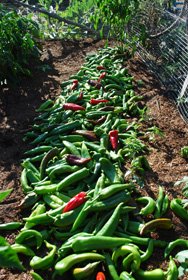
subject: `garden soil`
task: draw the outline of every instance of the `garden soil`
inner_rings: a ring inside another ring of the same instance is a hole
[[[70,75],[76,73],[84,62],[84,59],[87,54],[95,52],[100,48],[104,46],[105,42],[101,41],[94,42],[90,40],[80,42],[74,41],[56,41],[53,40],[42,43],[42,50],[40,63],[31,62],[33,72],[33,76],[28,78],[24,77],[13,87],[4,86],[0,88],[0,189],[3,190],[13,188],[11,195],[0,205],[0,222],[21,221],[25,213],[18,207],[21,201],[24,196],[20,186],[21,162],[24,157],[24,152],[31,148],[29,144],[23,141],[24,134],[29,131],[34,123],[34,119],[37,115],[36,110],[44,100],[51,98],[53,99],[61,93],[61,82],[68,79]],[[143,101],[148,108],[148,118],[145,122],[146,127],[155,125],[163,131],[164,137],[157,136],[154,142],[149,141],[149,148],[150,152],[147,157],[152,170],[146,174],[145,183],[144,187],[139,190],[144,195],[148,195],[156,199],[158,192],[158,186],[163,185],[170,199],[174,197],[181,197],[181,188],[173,186],[175,182],[188,174],[188,168],[187,161],[180,156],[180,148],[188,144],[188,125],[181,118],[174,104],[165,91],[139,58],[135,56],[135,58],[130,60],[127,64],[130,73],[134,76],[136,80],[144,80],[144,85],[138,88],[135,86],[137,93],[143,96]],[[188,224],[181,221],[169,211],[167,216],[172,219],[174,226],[172,230],[158,232],[155,236],[169,240],[173,240],[177,238],[188,239]],[[4,269],[0,269],[0,280],[32,279],[28,272],[19,273],[15,271],[11,271]],[[158,267],[166,268],[166,263],[163,259],[162,253],[158,249],[150,263],[146,265],[145,269],[152,269]],[[1,233],[12,244],[17,232]]]

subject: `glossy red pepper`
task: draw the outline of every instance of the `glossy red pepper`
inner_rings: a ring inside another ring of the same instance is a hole
[[[96,280],[106,280],[105,274],[102,272],[98,272],[96,276]]]
[[[109,102],[109,100],[103,99],[91,99],[90,102],[90,104],[95,105],[99,104],[100,103],[104,103]]]
[[[84,107],[74,103],[65,103],[63,106],[64,109],[67,110],[77,111],[81,110],[85,110],[85,108]]]
[[[118,130],[113,130],[109,132],[109,136],[111,145],[114,150],[116,150],[118,146]]]
[[[104,66],[100,65],[96,67],[98,71],[99,70],[105,70],[106,68]]]
[[[106,72],[102,72],[100,76],[99,77],[98,82],[99,82],[103,79],[105,78],[106,74]]]
[[[71,90],[72,90],[76,89],[78,85],[78,80],[73,80],[73,85],[72,83]]]
[[[63,213],[70,211],[78,207],[84,203],[87,199],[87,193],[85,192],[81,192],[77,194],[77,195],[70,199],[70,200],[67,204],[63,210]]]

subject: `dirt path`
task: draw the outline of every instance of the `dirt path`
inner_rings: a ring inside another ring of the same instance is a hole
[[[44,99],[53,98],[61,93],[60,83],[64,80],[68,79],[71,74],[76,73],[84,62],[84,58],[87,53],[95,51],[104,45],[104,42],[93,43],[88,41],[83,43],[73,42],[49,41],[43,44],[42,64],[34,67],[34,73],[33,77],[29,79],[24,78],[17,87],[0,89],[0,189],[13,188],[14,190],[5,202],[0,205],[0,222],[6,222],[14,220],[21,220],[23,215],[17,207],[23,196],[20,186],[19,180],[21,171],[21,162],[24,152],[30,147],[22,140],[25,133],[34,122],[33,120],[36,115],[35,109],[41,104]],[[186,161],[180,157],[180,151],[181,147],[187,145],[188,133],[188,125],[185,124],[179,115],[173,103],[164,95],[164,91],[149,72],[146,69],[145,65],[138,59],[133,59],[128,65],[130,71],[135,77],[135,79],[142,79],[145,83],[143,87],[136,90],[144,96],[144,101],[148,109],[148,123],[158,126],[165,133],[163,138],[158,137],[156,141],[150,144],[150,149],[149,162],[152,168],[152,172],[148,173],[146,180],[146,184],[142,192],[155,197],[159,185],[163,185],[166,189],[170,197],[181,195],[180,190],[174,187],[174,182],[188,174],[188,166]],[[173,216],[173,221],[176,225],[175,229],[170,233],[174,236],[180,236],[184,238],[188,238],[188,225],[181,223],[178,219]],[[26,272],[19,274],[10,272],[3,269],[0,272],[0,280],[32,279]],[[9,242],[13,242],[15,234],[9,233],[6,236]]]

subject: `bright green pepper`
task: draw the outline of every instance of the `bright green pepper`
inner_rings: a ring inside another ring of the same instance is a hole
[[[115,249],[112,255],[112,259],[117,266],[118,257],[123,257],[131,254],[131,267],[131,271],[135,271],[139,269],[141,263],[141,259],[140,254],[136,245],[130,244],[132,245],[124,245],[119,248]],[[123,265],[126,271],[127,265],[128,265],[129,267],[130,263],[123,261]]]
[[[107,269],[109,273],[109,274],[113,280],[119,280],[119,276],[115,267],[114,262],[113,262],[109,253],[104,253],[105,259],[105,264],[107,265]]]
[[[188,240],[181,239],[177,239],[173,241],[168,244],[165,249],[164,253],[164,257],[166,258],[176,246],[180,246],[186,248],[188,248]]]
[[[117,225],[118,225],[121,211],[121,208],[123,204],[123,202],[121,202],[115,209],[113,213],[107,222],[100,230],[96,235],[98,236],[102,235],[100,236],[113,236],[113,234],[116,229]]]
[[[11,245],[11,247],[16,253],[20,253],[25,255],[28,256],[33,256],[31,257],[35,256],[35,252],[31,249],[25,245],[21,244],[14,243],[16,244]]]
[[[150,271],[145,271],[141,269],[139,269],[132,275],[134,276],[136,280],[165,280],[165,275],[162,269],[158,268]]]
[[[154,200],[150,197],[141,197],[135,200],[141,203],[146,203],[146,206],[141,209],[139,213],[140,214],[146,216],[153,213],[155,209],[156,205]]]
[[[181,199],[177,198],[175,199],[173,199],[170,203],[170,207],[172,210],[176,215],[184,220],[188,221],[188,211],[184,208],[183,207],[181,204]]]
[[[8,222],[10,223],[6,223],[0,224],[0,230],[14,230],[20,228],[22,224],[21,222]]]
[[[94,260],[95,261],[104,261],[105,259],[106,258],[102,255],[97,253],[94,253],[90,252],[90,253],[72,254],[68,256],[56,263],[55,268],[55,269],[59,275],[62,275],[74,266],[81,262],[86,261]]]
[[[178,278],[178,273],[179,275],[178,270],[178,269],[175,262],[172,257],[171,255],[170,257],[169,265],[168,267],[167,276],[166,280],[177,280]]]
[[[21,244],[26,242],[26,243],[32,238],[34,238],[35,242],[37,246],[37,248],[40,248],[41,244],[42,246],[43,239],[41,233],[39,231],[33,230],[29,229],[31,230],[25,230],[19,233],[16,237],[16,240],[15,238],[16,243]]]
[[[79,236],[73,240],[72,244],[72,248],[74,252],[78,252],[94,250],[101,249],[112,249],[112,248],[120,246],[124,244],[130,243],[130,239],[126,238],[111,237],[105,236]]]
[[[44,257],[43,258],[36,256],[33,257],[30,262],[30,266],[34,269],[43,269],[41,270],[47,269],[51,267],[54,261],[54,257],[56,252],[56,246],[51,244],[46,241],[44,241],[46,245],[47,248],[52,250],[50,252],[50,253]]]
[[[96,270],[96,268],[100,262],[100,261],[97,262],[89,263],[83,267],[79,267],[78,269],[78,267],[74,268],[72,273],[74,278],[74,279],[78,280],[85,279],[92,276],[93,275],[95,270]]]

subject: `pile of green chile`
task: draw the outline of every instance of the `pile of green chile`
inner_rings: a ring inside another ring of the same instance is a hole
[[[31,149],[26,152],[26,156],[22,163],[21,183],[25,197],[19,206],[30,215],[22,219],[23,223],[15,222],[0,225],[0,230],[20,229],[13,245],[3,244],[10,247],[20,259],[25,254],[29,260],[30,272],[34,279],[43,279],[41,275],[45,275],[45,279],[70,279],[100,280],[96,273],[102,272],[106,279],[116,280],[121,279],[140,280],[144,279],[173,280],[178,279],[178,267],[174,259],[173,249],[181,245],[185,250],[188,246],[188,240],[179,239],[170,242],[152,238],[150,232],[160,229],[165,231],[173,227],[171,220],[165,217],[170,202],[163,188],[159,186],[159,193],[156,200],[150,197],[141,197],[134,179],[136,174],[142,177],[150,168],[145,156],[148,150],[142,139],[146,132],[142,129],[146,112],[146,108],[142,105],[141,98],[134,91],[135,84],[139,85],[140,81],[135,81],[124,65],[126,58],[118,49],[108,47],[86,57],[86,61],[76,75],[71,76],[69,80],[62,83],[62,93],[55,101],[47,100],[39,107],[37,116],[31,131],[26,134],[25,139],[31,143]],[[164,250],[164,257],[168,264],[165,271],[159,268],[148,271],[144,269],[157,248]],[[12,268],[24,269],[22,262]]]

